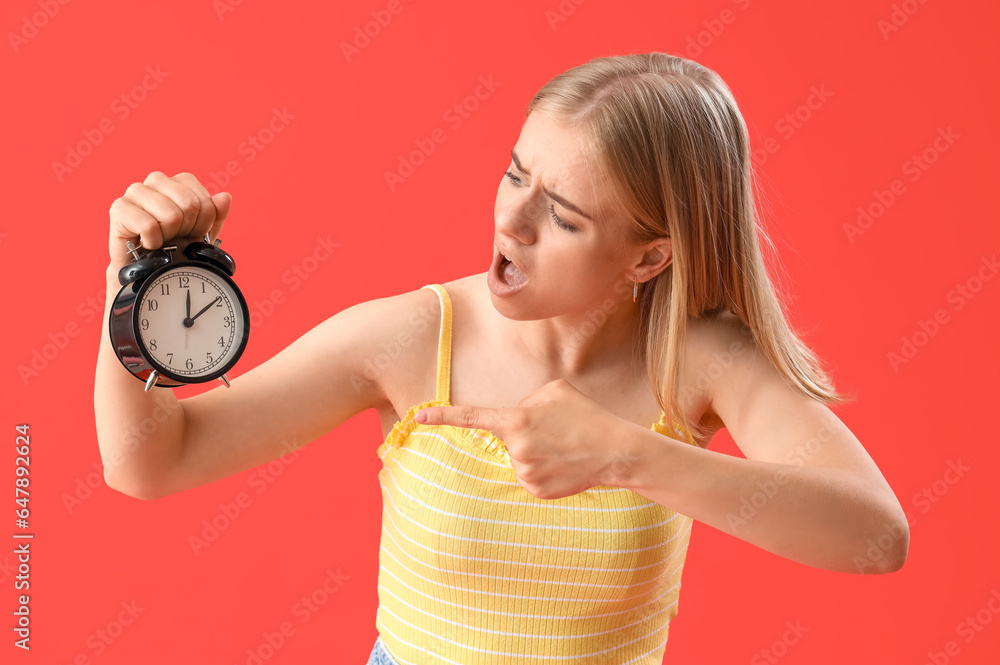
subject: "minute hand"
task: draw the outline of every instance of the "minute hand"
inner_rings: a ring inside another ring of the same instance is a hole
[[[204,313],[209,309],[214,306],[217,301],[220,300],[221,296],[216,296],[216,298],[214,299],[191,318],[192,322]]]

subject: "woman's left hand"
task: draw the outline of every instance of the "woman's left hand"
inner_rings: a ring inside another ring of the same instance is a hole
[[[434,425],[446,425],[490,431],[503,440],[519,483],[532,495],[542,499],[556,499],[576,494],[596,485],[613,485],[620,486],[633,462],[623,445],[630,427],[637,426],[612,414],[577,389],[565,379],[557,379],[546,384],[520,401],[517,407],[499,408],[464,406],[428,407],[415,414],[417,422]]]

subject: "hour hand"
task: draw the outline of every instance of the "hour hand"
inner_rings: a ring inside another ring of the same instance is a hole
[[[186,320],[191,319],[191,302],[190,289],[188,289],[186,299]]]
[[[192,317],[190,319],[192,322],[208,310],[213,307],[218,300],[220,300],[221,296],[216,296],[215,298]]]

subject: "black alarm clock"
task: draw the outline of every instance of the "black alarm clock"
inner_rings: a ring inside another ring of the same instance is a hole
[[[134,260],[119,271],[119,281],[123,286],[114,300],[109,319],[109,332],[116,355],[127,370],[146,383],[145,390],[149,391],[153,386],[172,387],[218,379],[229,386],[227,374],[243,353],[249,337],[249,313],[244,297],[232,279],[236,265],[230,255],[219,248],[220,240],[211,245],[207,233],[203,240],[190,243],[183,250],[184,260],[175,260],[176,245],[145,251],[141,256],[132,242],[126,244]]]

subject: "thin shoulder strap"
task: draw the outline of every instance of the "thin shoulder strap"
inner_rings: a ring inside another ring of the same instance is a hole
[[[442,310],[437,359],[437,367],[436,400],[450,403],[451,344],[452,324],[452,311],[450,298],[444,287],[439,284],[430,284],[421,288],[432,288],[438,295]]]

